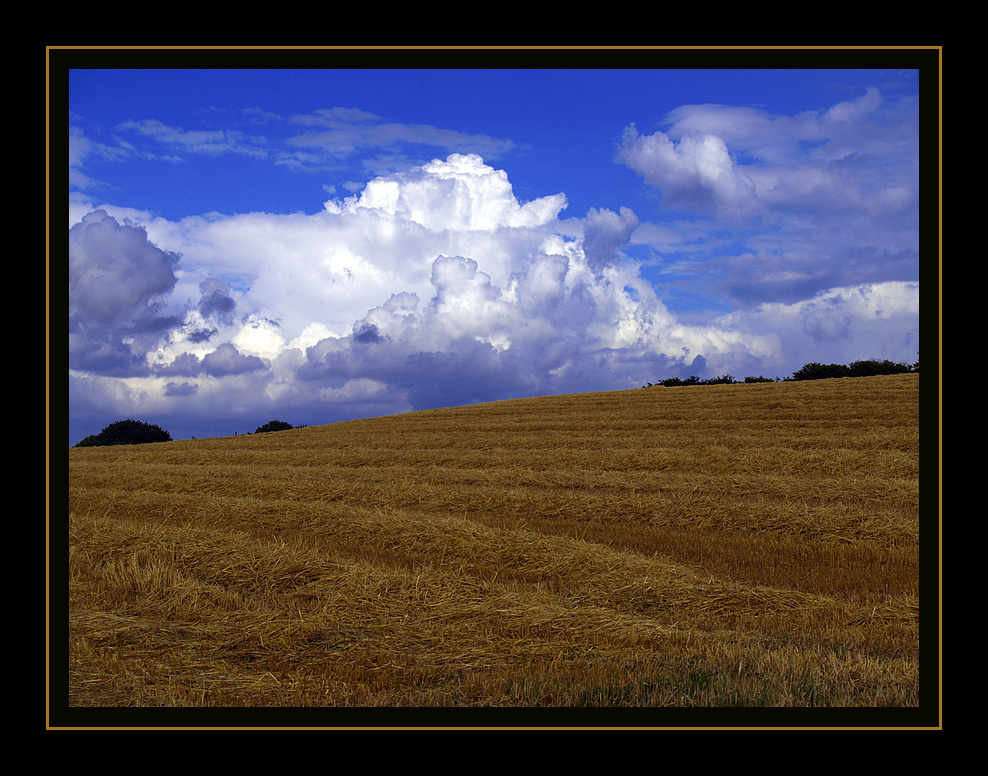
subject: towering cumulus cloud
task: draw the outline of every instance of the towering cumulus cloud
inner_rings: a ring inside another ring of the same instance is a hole
[[[490,231],[502,228],[537,228],[553,220],[566,205],[565,195],[559,194],[520,205],[516,199],[505,172],[488,167],[478,155],[453,154],[445,161],[437,160],[389,178],[378,178],[369,183],[360,196],[338,203],[327,203],[327,210],[352,213],[361,208],[376,211],[401,220],[413,222],[435,232],[452,231]]]
[[[626,252],[640,224],[633,210],[592,209],[581,218],[561,219],[567,203],[563,193],[519,203],[505,172],[491,167],[476,155],[455,155],[368,182],[354,197],[327,202],[321,213],[285,215],[251,214],[170,222],[134,214],[89,213],[70,228],[72,376],[81,405],[97,409],[112,400],[115,414],[153,410],[156,417],[210,418],[220,407],[225,418],[293,417],[309,423],[520,396],[636,387],[652,377],[698,368],[739,371],[776,355],[780,340],[767,326],[762,334],[740,331],[727,320],[692,326],[675,318]],[[677,181],[676,165],[707,169],[708,190],[672,185],[673,196],[742,208],[748,189],[716,146],[642,149],[630,135],[625,141],[646,174]],[[817,313],[820,330],[829,323]]]

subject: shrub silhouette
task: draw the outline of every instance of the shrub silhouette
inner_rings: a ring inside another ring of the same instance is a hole
[[[792,376],[792,380],[811,380],[845,377],[852,376],[848,366],[840,364],[823,364],[816,362],[811,362],[803,365],[800,369],[795,371]]]
[[[784,379],[787,381],[814,380],[831,378],[902,374],[900,373],[919,372],[919,362],[910,365],[885,359],[881,361],[875,360],[859,360],[848,365],[840,364],[824,364],[816,362],[806,363],[790,377]],[[657,383],[648,383],[642,387],[732,384],[739,382],[730,374],[702,380],[695,376],[684,379],[676,377],[667,378]],[[744,383],[773,382],[770,378],[749,376],[744,378]]]
[[[257,428],[254,433],[263,433],[277,431],[290,430],[294,428],[292,425],[286,422],[276,420],[272,420],[267,423]]]
[[[169,433],[158,426],[135,420],[129,419],[115,422],[107,426],[98,434],[89,436],[77,443],[74,447],[104,446],[151,443],[172,441]]]
[[[913,367],[907,364],[895,362],[887,359],[882,361],[872,360],[866,360],[856,361],[849,364],[849,369],[852,376],[862,376],[885,375],[905,373],[913,371]]]
[[[807,363],[800,369],[793,373],[792,380],[807,380],[843,377],[854,377],[899,374],[918,370],[909,365],[886,359],[882,361],[872,360],[861,360],[853,362],[848,365],[834,364],[822,364],[815,362]]]

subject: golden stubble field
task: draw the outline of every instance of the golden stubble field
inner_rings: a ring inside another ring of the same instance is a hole
[[[229,438],[69,450],[68,539],[68,703],[70,707],[602,708],[717,707],[919,707],[919,375],[867,378],[643,389],[508,401]]]

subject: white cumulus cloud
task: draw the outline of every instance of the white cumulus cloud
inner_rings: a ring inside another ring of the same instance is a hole
[[[128,345],[129,360],[113,360],[92,345],[71,378],[87,391],[86,409],[121,396],[138,397],[164,417],[245,417],[241,429],[287,413],[307,423],[520,396],[637,387],[650,380],[697,369],[740,374],[747,366],[782,360],[787,337],[834,339],[857,320],[900,315],[885,289],[877,288],[869,305],[849,296],[804,307],[765,307],[747,316],[695,325],[677,319],[625,250],[640,224],[632,209],[591,209],[577,224],[558,220],[567,202],[561,193],[519,203],[505,172],[487,165],[479,156],[457,154],[372,181],[359,193],[310,215],[249,214],[188,218],[176,222],[110,209],[83,217],[73,225],[73,308],[81,319],[101,322],[99,343],[105,352]],[[741,207],[753,194],[722,146],[713,141],[671,147],[655,136],[642,145],[660,147],[661,162],[641,163],[649,175],[665,175],[685,197],[703,180],[710,205]],[[119,289],[98,291],[88,281],[106,265]],[[137,320],[145,323],[140,349],[133,345]],[[135,266],[149,271],[140,281],[129,279]],[[100,253],[90,245],[98,227]]]
[[[486,165],[480,156],[473,154],[452,154],[445,160],[436,160],[408,171],[370,181],[359,196],[325,203],[328,211],[338,213],[352,213],[360,209],[372,210],[419,224],[432,231],[488,231],[500,228],[528,228],[541,226],[553,220],[566,205],[565,195],[557,194],[520,205],[505,172]]]
[[[663,132],[641,137],[634,126],[630,126],[625,131],[616,159],[636,172],[649,184],[662,190],[664,199],[670,206],[732,217],[746,217],[758,211],[760,206],[754,182],[732,157],[724,140],[714,134],[689,134],[676,142]]]

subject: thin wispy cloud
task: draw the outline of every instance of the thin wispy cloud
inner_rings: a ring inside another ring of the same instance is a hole
[[[317,111],[309,115],[292,116],[291,123],[308,128],[301,134],[293,135],[284,140],[288,147],[315,149],[328,155],[350,155],[370,149],[397,149],[409,146],[424,146],[442,149],[446,152],[477,153],[489,159],[499,158],[516,147],[512,141],[423,124],[411,124],[388,121],[370,113],[354,109],[335,108]]]
[[[207,155],[240,154],[262,158],[267,156],[263,139],[246,135],[238,130],[191,130],[167,125],[156,119],[145,119],[138,121],[131,121],[118,125],[114,132],[137,152],[137,137],[144,141],[143,149],[163,148],[162,155],[179,161],[189,155]],[[146,153],[155,156],[159,155],[152,150]]]

